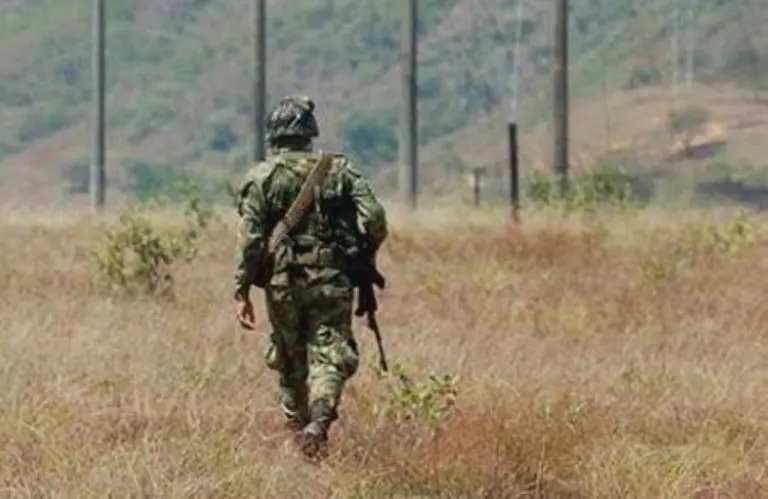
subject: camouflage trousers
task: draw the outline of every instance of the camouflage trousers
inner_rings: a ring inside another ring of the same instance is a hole
[[[330,422],[337,418],[337,411],[345,384],[357,371],[359,366],[359,351],[352,330],[353,291],[348,285],[326,283],[314,285],[311,281],[297,283],[292,286],[270,286],[265,290],[268,315],[273,329],[265,354],[267,366],[279,373],[279,402],[285,418],[290,422],[305,424],[314,417],[319,407],[323,418]]]

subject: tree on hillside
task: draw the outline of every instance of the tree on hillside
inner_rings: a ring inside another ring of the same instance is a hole
[[[672,110],[668,115],[667,124],[670,135],[681,140],[686,157],[692,157],[692,143],[694,138],[703,131],[705,126],[710,118],[710,113],[708,109],[704,107],[695,105],[689,105],[679,109]]]
[[[762,55],[753,42],[748,36],[744,36],[735,46],[732,55],[725,65],[724,72],[733,78],[738,84],[751,90],[753,100],[758,103],[761,103],[761,93],[768,88],[768,58]]]
[[[378,164],[396,160],[398,148],[397,123],[397,117],[396,113],[374,110],[366,110],[364,111],[355,111],[346,116],[341,128],[342,132],[341,137],[343,147],[347,150],[351,151],[363,169],[367,169]]]

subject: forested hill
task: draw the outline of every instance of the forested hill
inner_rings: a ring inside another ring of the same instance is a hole
[[[108,0],[109,175],[116,192],[148,195],[186,176],[213,187],[247,166],[247,126],[251,76],[250,0]],[[585,164],[601,150],[663,130],[663,112],[674,99],[697,99],[710,107],[742,151],[758,150],[765,133],[760,91],[768,85],[768,10],[762,0],[573,0],[571,36],[574,156]],[[551,1],[527,0],[520,8],[514,0],[421,0],[420,5],[419,97],[425,182],[436,182],[451,168],[470,163],[495,164],[504,159],[503,128],[517,94],[527,166],[547,162],[546,126],[550,113]],[[87,183],[90,77],[90,0],[0,0],[0,188],[4,199],[59,200],[84,193]],[[297,90],[310,94],[319,104],[322,146],[352,150],[363,169],[377,173],[383,186],[387,184],[386,170],[397,155],[398,46],[399,3],[376,0],[316,0],[268,3],[269,99]],[[518,85],[513,77],[515,53],[520,63]],[[676,53],[680,65],[670,63]]]

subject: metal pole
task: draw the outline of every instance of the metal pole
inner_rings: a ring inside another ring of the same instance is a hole
[[[400,136],[400,149],[398,185],[402,202],[410,209],[416,209],[418,194],[418,147],[417,126],[418,122],[416,93],[417,71],[417,13],[418,9],[417,0],[405,0],[406,4],[403,18],[401,40],[402,44],[400,58],[403,97],[401,111]]]
[[[687,34],[686,63],[686,86],[688,90],[690,90],[694,81],[694,52],[696,37],[696,29],[697,31],[695,15],[698,7],[697,0],[689,0],[688,5]]]
[[[520,56],[523,34],[523,9],[525,0],[517,0],[517,14],[516,12],[517,26],[513,56],[513,66],[512,77],[513,83],[511,89],[513,93],[511,109],[512,115],[510,120],[517,120],[520,95]]]
[[[560,186],[561,194],[565,195],[568,190],[569,144],[569,117],[568,86],[568,0],[556,0],[556,11],[553,78],[554,94],[553,104],[554,110],[554,132],[553,136],[554,170],[560,178]]]
[[[106,183],[105,160],[106,156],[105,135],[106,122],[105,116],[105,21],[104,0],[93,0],[92,11],[92,147],[89,182],[91,207],[94,212],[100,212],[104,209],[106,198]]]
[[[671,10],[673,30],[671,41],[672,46],[671,51],[672,86],[674,92],[677,92],[679,81],[679,66],[680,56],[679,51],[680,39],[680,17],[678,0],[672,0]]]
[[[253,0],[253,32],[254,54],[254,69],[252,118],[253,142],[252,160],[254,164],[265,159],[265,130],[264,123],[266,111],[266,0]]]
[[[508,123],[509,167],[509,175],[510,201],[512,218],[515,222],[519,221],[520,196],[519,189],[519,152],[518,148],[517,127],[517,123]]]

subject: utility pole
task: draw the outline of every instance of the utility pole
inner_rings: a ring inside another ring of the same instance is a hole
[[[401,200],[407,207],[413,210],[417,208],[418,188],[418,147],[417,126],[418,122],[416,93],[417,79],[417,15],[418,9],[417,0],[403,0],[406,4],[401,26],[401,45],[400,62],[402,82],[402,94],[400,128],[400,138],[398,187]]]
[[[266,0],[253,0],[253,32],[254,54],[254,68],[252,116],[252,132],[253,138],[252,163],[256,163],[265,159],[265,128],[264,123],[266,111]]]
[[[517,26],[513,56],[512,84],[511,89],[513,94],[511,106],[511,114],[507,126],[507,132],[509,153],[508,162],[508,172],[510,211],[513,222],[519,222],[520,197],[519,186],[519,161],[518,138],[518,129],[520,90],[520,52],[523,35],[523,12],[525,0],[517,0],[517,10],[516,14]]]
[[[523,11],[525,0],[517,0],[517,10],[516,12],[517,26],[513,56],[512,84],[511,89],[513,94],[512,98],[510,123],[517,123],[519,113],[518,113],[520,90],[520,79],[519,75],[520,67],[520,51],[522,43],[523,31]]]
[[[555,21],[553,75],[553,91],[554,122],[553,145],[553,160],[555,173],[560,177],[560,189],[562,196],[568,192],[569,144],[569,120],[568,79],[569,62],[568,51],[568,0],[555,0],[556,17]]]
[[[92,11],[92,145],[89,184],[91,209],[95,212],[103,211],[106,199],[105,146],[106,139],[105,129],[106,125],[105,112],[105,21],[104,0],[93,0]]]
[[[679,48],[680,42],[679,38],[680,24],[680,17],[678,0],[671,0],[672,4],[673,30],[671,41],[672,46],[671,49],[671,58],[672,80],[673,91],[677,93],[679,81],[679,70],[680,52]]]
[[[686,62],[686,86],[689,91],[693,85],[694,77],[694,52],[697,28],[696,30],[696,13],[698,6],[697,0],[689,0],[688,3],[687,19]]]

